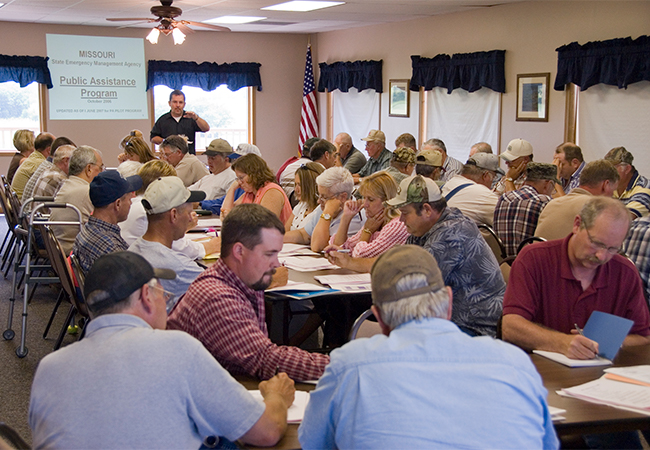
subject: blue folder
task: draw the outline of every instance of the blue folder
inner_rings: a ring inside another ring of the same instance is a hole
[[[599,311],[593,311],[588,321],[583,330],[584,336],[598,343],[599,347],[599,355],[612,361],[618,352],[625,338],[628,334],[634,323],[632,320]]]

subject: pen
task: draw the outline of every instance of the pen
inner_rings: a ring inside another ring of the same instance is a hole
[[[584,337],[585,336],[582,330],[577,324],[578,323],[574,323],[575,329],[577,330],[578,334],[579,334]]]
[[[350,250],[348,249],[341,249],[337,250],[332,250],[325,252],[327,251],[323,251],[319,252],[320,254],[325,255],[334,251],[341,253],[349,254],[350,252]]]

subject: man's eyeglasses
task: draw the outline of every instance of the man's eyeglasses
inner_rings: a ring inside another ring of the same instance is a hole
[[[105,171],[106,168],[104,164],[100,165],[99,165],[95,163],[90,163],[90,164],[100,168],[101,173],[102,172]]]
[[[620,247],[609,247],[604,244],[604,243],[594,240],[590,234],[588,229],[584,228],[587,233],[588,238],[592,247],[597,250],[604,250],[613,255],[619,253],[620,253],[621,249]]]

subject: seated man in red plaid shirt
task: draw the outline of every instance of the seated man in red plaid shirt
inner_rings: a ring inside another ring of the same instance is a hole
[[[285,372],[290,378],[300,380],[311,380],[319,378],[329,361],[329,356],[307,352],[295,347],[278,346],[269,340],[265,317],[264,290],[271,284],[272,276],[280,265],[278,255],[283,245],[284,226],[275,215],[265,208],[256,204],[245,204],[234,207],[223,222],[221,237],[221,258],[212,266],[196,278],[170,315],[167,328],[183,330],[200,340],[225,369],[234,374],[246,374],[267,380],[279,372]]]

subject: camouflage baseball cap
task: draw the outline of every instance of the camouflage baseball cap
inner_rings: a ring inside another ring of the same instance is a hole
[[[415,164],[416,160],[416,154],[414,150],[410,148],[406,147],[399,147],[393,152],[392,161],[403,163],[411,164]]]
[[[632,154],[623,147],[617,147],[612,149],[605,155],[604,159],[609,161],[613,163],[614,165],[622,163],[626,163],[627,164],[632,165],[634,158]]]
[[[438,185],[432,179],[419,175],[415,175],[406,178],[401,182],[398,188],[397,196],[387,201],[387,204],[394,207],[402,207],[412,203],[424,203],[437,201],[441,199],[442,195]]]
[[[526,178],[528,181],[551,180],[558,184],[561,184],[557,178],[557,167],[552,164],[536,162],[529,162],[526,167]]]

